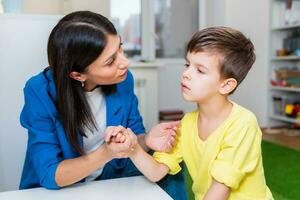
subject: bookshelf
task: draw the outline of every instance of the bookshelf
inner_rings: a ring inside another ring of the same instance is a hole
[[[291,125],[300,124],[300,119],[293,115],[287,116],[286,113],[287,109],[286,105],[295,105],[298,101],[300,104],[300,85],[295,86],[285,80],[291,80],[288,78],[279,80],[278,72],[280,71],[287,76],[285,72],[288,70],[300,70],[300,55],[292,51],[285,50],[283,54],[281,50],[288,45],[286,38],[291,38],[291,35],[299,36],[296,32],[300,32],[300,10],[298,14],[296,10],[300,9],[300,1],[298,0],[292,0],[290,5],[287,0],[270,0],[270,23],[269,34],[270,38],[269,53],[269,77],[268,102],[272,102],[268,105],[269,126],[286,125]],[[290,73],[291,76],[294,76],[292,80],[300,79],[300,76]]]

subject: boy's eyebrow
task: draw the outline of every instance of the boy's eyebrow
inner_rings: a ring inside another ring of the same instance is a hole
[[[209,70],[208,67],[205,66],[201,64],[196,63],[197,68],[198,67],[202,67],[208,70]],[[186,57],[188,56],[185,56],[185,60],[188,62],[189,62],[188,58]]]
[[[187,57],[186,55],[184,58],[188,63],[189,61]]]
[[[196,66],[201,67],[202,67],[208,70],[208,67],[205,66],[201,64],[196,64]]]

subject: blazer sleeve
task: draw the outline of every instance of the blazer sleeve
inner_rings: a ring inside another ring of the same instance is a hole
[[[63,160],[62,153],[56,133],[55,124],[53,120],[50,116],[38,95],[32,89],[28,84],[24,89],[25,104],[21,113],[20,120],[22,126],[28,130],[28,143],[27,152],[30,157],[30,160],[39,179],[40,185],[48,189],[57,189],[60,187],[56,184],[55,177],[55,173],[57,169],[59,163]]]

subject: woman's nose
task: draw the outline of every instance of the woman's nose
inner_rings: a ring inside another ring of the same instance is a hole
[[[120,55],[121,57],[119,68],[122,69],[128,68],[128,67],[130,63],[129,59],[123,54]]]

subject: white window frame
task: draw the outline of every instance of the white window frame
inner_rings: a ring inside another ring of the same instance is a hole
[[[157,59],[155,55],[155,22],[154,1],[152,0],[141,0],[141,35],[142,39],[141,58],[143,60],[149,61],[153,61],[158,60],[163,61],[167,60],[174,61],[178,60],[180,61],[184,58],[161,58]],[[198,18],[199,16],[198,24],[198,28],[199,30],[207,26],[206,20],[207,18],[206,7],[206,1],[208,0],[198,0]]]

